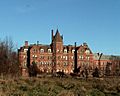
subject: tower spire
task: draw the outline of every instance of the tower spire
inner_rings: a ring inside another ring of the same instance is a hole
[[[55,42],[63,42],[62,37],[61,37],[59,32],[57,28],[56,33],[54,37]]]

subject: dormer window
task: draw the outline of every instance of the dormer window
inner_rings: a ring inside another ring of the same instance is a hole
[[[86,50],[85,52],[86,54],[90,54],[90,50]]]
[[[40,49],[40,52],[43,53],[44,51],[44,49]]]
[[[51,53],[51,49],[48,49],[48,53]]]
[[[24,49],[24,52],[27,52],[28,50],[29,49]]]
[[[75,49],[74,50],[73,48],[72,53],[74,53]]]
[[[67,53],[67,49],[64,49],[64,53]]]

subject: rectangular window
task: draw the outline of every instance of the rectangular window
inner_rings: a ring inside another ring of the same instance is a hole
[[[64,53],[67,53],[67,49],[64,49]]]
[[[44,56],[40,56],[40,59],[44,59]]]
[[[33,49],[33,53],[36,53],[38,51],[35,49]]]
[[[65,59],[66,61],[67,59],[67,55]]]

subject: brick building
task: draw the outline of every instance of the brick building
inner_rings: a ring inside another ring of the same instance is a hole
[[[56,32],[55,36],[53,31],[53,29],[51,33],[52,35],[51,44],[49,45],[41,44],[40,45],[38,41],[37,44],[28,44],[28,41],[25,41],[24,47],[23,45],[18,51],[20,65],[21,71],[22,76],[27,76],[29,75],[28,68],[30,66],[34,63],[37,65],[37,70],[38,68],[39,72],[43,72],[50,73],[55,72],[62,71],[68,74],[73,72],[75,67],[75,52],[75,48],[77,48],[77,65],[76,67],[79,68],[80,66],[81,70],[87,68],[89,72],[91,72],[97,67],[100,69],[101,73],[105,74],[106,66],[108,66],[111,72],[109,73],[114,75],[117,71],[117,74],[120,74],[120,56],[105,55],[101,54],[101,58],[98,54],[93,54],[91,50],[87,44],[88,43],[83,43],[83,44],[79,46],[71,45],[64,45],[63,39],[63,35],[62,37],[57,29]]]
[[[100,68],[101,72],[101,73],[105,74],[106,68],[107,65],[109,68],[111,76],[112,75],[116,75],[116,73],[119,74],[120,74],[120,56],[108,55],[101,55],[100,61],[99,58],[98,54],[94,54],[94,65],[99,68]],[[118,70],[118,73],[117,72]]]
[[[34,61],[38,69],[42,72],[46,72],[50,73],[51,72],[55,72],[62,71],[69,74],[69,73],[73,72],[74,68],[74,55],[75,47],[74,45],[64,45],[63,39],[63,35],[62,37],[57,29],[56,32],[55,36],[53,31],[53,29],[51,33],[52,34],[52,38],[51,43],[50,45],[41,44],[40,45],[38,41],[37,44],[33,44],[29,45],[27,40],[26,42],[25,40],[25,45],[21,47],[18,51],[19,57],[20,66],[21,70],[23,76],[28,76],[28,67],[33,64]],[[76,46],[77,48],[77,67],[81,67],[81,69],[86,68],[90,70],[92,70],[94,67],[94,55],[88,46],[87,43],[83,43],[82,45],[78,46]]]

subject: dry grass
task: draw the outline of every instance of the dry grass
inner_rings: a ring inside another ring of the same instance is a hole
[[[24,78],[21,77],[12,79],[4,78],[0,79],[0,96],[120,96],[120,79],[118,78],[113,78],[95,79],[97,78],[92,79],[88,79],[87,81],[83,79],[65,78],[50,77],[38,78]]]

